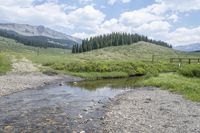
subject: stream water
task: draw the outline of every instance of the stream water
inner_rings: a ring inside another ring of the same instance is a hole
[[[16,93],[6,96],[0,98],[0,132],[14,132],[18,133],[25,132],[79,132],[83,131],[90,132],[98,132],[103,125],[102,120],[105,112],[107,108],[106,105],[111,99],[129,89],[133,87],[130,86],[137,80],[135,79],[117,79],[113,80],[87,81],[75,83],[69,83],[63,86],[55,85],[50,85],[42,88],[36,89],[31,89]]]

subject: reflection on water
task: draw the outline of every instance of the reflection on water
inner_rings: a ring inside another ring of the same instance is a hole
[[[67,85],[61,86],[48,86],[44,88],[38,89],[27,90],[10,95],[6,96],[0,98],[0,132],[44,132],[48,131],[53,132],[70,132],[75,131],[79,132],[82,130],[89,132],[96,132],[101,129],[101,124],[100,120],[106,110],[105,104],[112,98],[121,93],[124,92],[124,88],[128,88],[132,86],[138,79],[117,79],[113,80],[87,81],[75,83],[71,83]]]
[[[79,87],[84,89],[93,91],[97,89],[103,88],[104,87],[108,87],[112,89],[129,89],[134,87],[136,82],[138,82],[138,81],[143,79],[143,77],[138,77],[136,78],[130,78],[114,79],[110,79],[90,81],[83,81],[79,82],[67,83],[67,85],[74,87]]]

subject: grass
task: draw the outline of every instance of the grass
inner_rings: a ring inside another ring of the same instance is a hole
[[[4,55],[5,54],[0,54],[0,74],[4,74],[9,71],[11,70],[11,62],[7,59],[9,58]]]
[[[159,76],[155,77],[151,77],[147,79],[140,81],[137,84],[137,86],[151,86],[160,87],[160,88],[169,90],[169,91],[177,93],[182,95],[186,98],[190,100],[200,102],[200,78],[190,78],[174,73],[162,73],[164,74],[159,74]]]
[[[33,47],[29,46],[26,46],[20,43],[16,43],[14,40],[1,37],[0,38],[0,50],[6,53],[10,53],[16,56],[24,56],[28,58],[37,63],[43,64],[49,62],[63,62],[65,63],[77,61],[77,62],[90,61],[117,61],[115,60],[122,61],[148,61],[148,62],[152,60],[152,55],[155,55],[155,61],[162,61],[169,62],[169,58],[172,57],[199,57],[200,53],[189,53],[176,51],[172,49],[144,42],[140,42],[130,45],[118,46],[106,48],[101,49],[88,52],[79,54],[71,54],[71,50],[58,49],[54,48],[49,48],[45,49],[43,48],[39,48],[39,55],[37,54],[38,52],[38,48]]]

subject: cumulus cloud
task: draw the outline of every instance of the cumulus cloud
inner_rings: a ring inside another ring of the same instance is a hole
[[[136,31],[141,32],[149,32],[149,34],[152,34],[164,32],[168,32],[170,29],[171,25],[166,21],[154,21],[150,23],[146,23],[142,25],[135,29]]]
[[[70,23],[74,25],[74,28],[76,28],[88,30],[93,30],[97,29],[100,24],[104,21],[105,17],[105,15],[100,11],[95,9],[94,7],[90,6],[84,6],[86,7],[80,8],[71,12],[67,15],[67,17]]]
[[[0,15],[1,21],[8,22],[22,23],[26,23],[36,25],[44,25],[50,27],[55,27],[57,26],[65,28],[66,30],[71,29],[71,30],[75,28],[81,30],[91,30],[95,31],[100,24],[104,21],[105,15],[100,11],[89,5],[84,7],[75,9],[71,11],[66,12],[66,8],[67,9],[72,7],[66,4],[59,4],[55,1],[49,1],[42,4],[37,5],[33,5],[31,0],[24,1],[20,0],[12,1],[14,0],[9,0],[5,2],[2,0],[0,0],[0,2],[2,1],[2,3],[0,6]],[[22,5],[27,5],[24,7],[20,6]],[[16,2],[20,2],[22,4],[20,4]]]
[[[33,2],[35,0],[0,0],[1,6],[18,6],[23,7],[30,6]]]
[[[200,42],[200,26],[195,27],[191,28],[181,27],[174,30],[173,24],[179,21],[180,13],[186,13],[190,12],[194,10],[200,10],[200,4],[199,0],[182,0],[180,3],[180,0],[156,0],[154,4],[148,6],[140,9],[135,10],[131,10],[123,12],[114,18],[109,18],[100,10],[96,8],[97,6],[88,5],[88,3],[94,2],[94,0],[77,0],[77,2],[84,3],[81,7],[77,7],[67,4],[59,3],[58,0],[0,0],[0,20],[4,22],[26,23],[36,25],[44,25],[54,29],[67,32],[70,31],[75,36],[80,38],[84,38],[92,36],[106,33],[117,32],[124,32],[135,33],[135,32],[153,37],[153,38],[162,39],[173,44],[179,45],[196,42]],[[128,3],[132,0],[105,0],[108,4],[112,5],[118,3]],[[40,4],[33,4],[37,1]]]
[[[120,15],[120,22],[126,24],[126,25],[130,25],[134,26],[141,25],[145,23],[151,22],[157,20],[162,20],[162,17],[160,16],[155,15],[146,11],[147,10],[142,9],[141,10],[137,10],[133,11],[125,12]]]
[[[172,44],[177,45],[181,45],[195,43],[200,42],[200,26],[199,26],[195,28],[187,28],[183,27],[179,28],[172,32],[167,35],[166,37]]]
[[[0,7],[0,18],[2,18],[9,22],[24,23],[26,23],[38,25],[42,24],[47,25],[52,25],[57,24],[66,25],[68,24],[67,17],[64,11],[63,10],[64,5],[59,5],[55,3],[49,2],[51,3],[43,3],[45,4],[35,6],[31,5],[28,6],[23,8],[17,5],[12,5],[8,6],[2,5]]]
[[[199,0],[180,0],[182,1],[178,0],[156,0],[157,3],[163,4],[167,6],[169,10],[172,10],[182,12],[187,12],[193,10],[200,10],[200,4]]]
[[[97,31],[97,34],[105,33],[118,32],[131,32],[131,27],[127,26],[126,26],[122,23],[118,22],[120,21],[114,18],[109,20],[108,20],[101,24],[101,25]]]

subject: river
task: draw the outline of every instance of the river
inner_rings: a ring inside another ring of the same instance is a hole
[[[103,125],[102,120],[105,112],[107,108],[107,104],[117,95],[122,93],[130,89],[132,84],[138,80],[131,78],[133,79],[114,79],[110,80],[88,81],[84,81],[71,83],[67,83],[61,86],[56,84],[46,86],[41,88],[35,89],[30,89],[19,92],[6,96],[0,98],[0,132],[60,132],[79,132],[83,131],[88,132],[97,132],[102,130]]]

